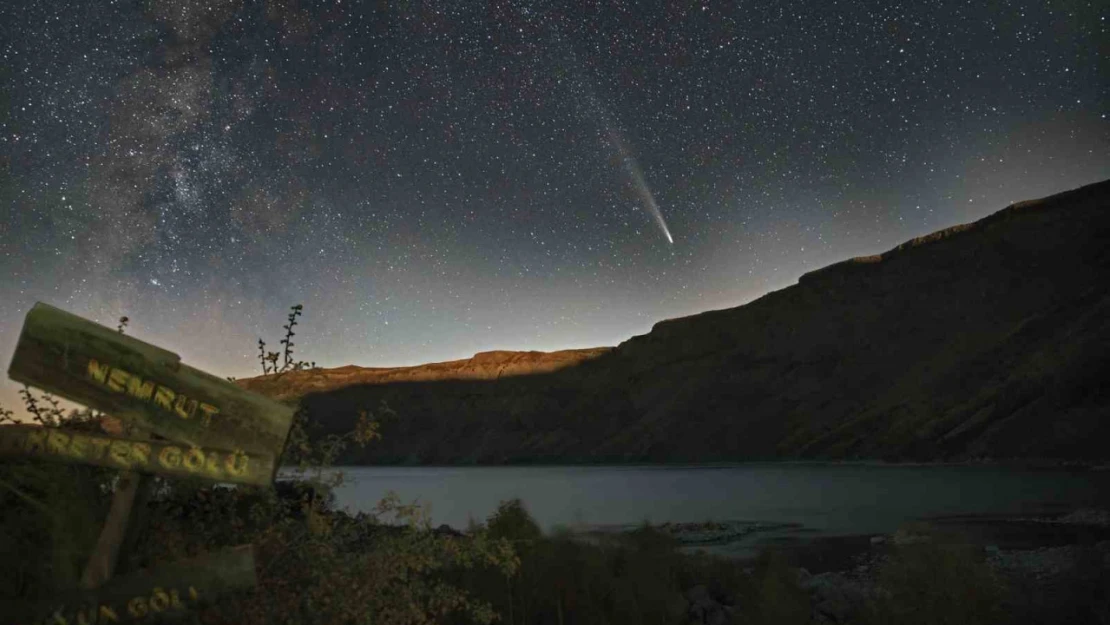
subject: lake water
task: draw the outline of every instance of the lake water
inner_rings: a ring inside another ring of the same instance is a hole
[[[724,466],[357,467],[343,469],[347,481],[337,492],[339,506],[354,511],[368,511],[391,490],[405,502],[429,504],[432,522],[465,529],[469,520],[484,521],[504,499],[520,498],[545,531],[556,527],[625,526],[642,523],[732,521],[791,526],[791,532],[814,536],[890,533],[906,521],[953,515],[1034,515],[1080,507],[1105,507],[1110,500],[1110,472],[1029,470],[984,466],[927,466],[803,463],[756,463]]]

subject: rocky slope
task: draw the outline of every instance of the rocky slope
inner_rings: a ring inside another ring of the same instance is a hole
[[[654,461],[715,461],[768,458],[871,458],[927,460],[987,457],[1105,462],[1110,456],[1110,301],[1110,185],[1108,181],[1043,199],[1016,204],[974,223],[950,228],[906,243],[881,255],[851,259],[801,276],[799,283],[742,306],[657,323],[650,332],[611,348],[557,352],[489,352],[465,360],[406,368],[317,370],[239,381],[244,387],[287,399],[301,398],[330,431],[349,429],[360,408],[376,409],[383,400],[398,414],[383,423],[383,440],[350,460],[360,462],[462,463]]]

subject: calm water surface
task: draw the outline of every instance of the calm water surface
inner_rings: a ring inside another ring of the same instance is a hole
[[[799,463],[760,463],[724,466],[516,467],[356,467],[343,469],[347,480],[337,493],[339,505],[352,511],[368,511],[391,490],[404,501],[428,504],[433,523],[465,528],[470,520],[484,521],[503,499],[520,498],[543,528],[673,522],[728,520],[795,525],[795,531],[832,535],[892,532],[905,521],[939,516],[996,514],[1031,515],[1084,506],[1106,506],[1110,499],[1110,472],[1040,471],[993,467],[900,466]]]

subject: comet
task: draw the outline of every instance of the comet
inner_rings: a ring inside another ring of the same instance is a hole
[[[579,93],[579,103],[584,102],[585,115],[593,120],[607,136],[609,144],[616,152],[625,173],[630,178],[635,191],[643,205],[653,218],[670,245],[675,243],[660,209],[636,159],[623,140],[608,108],[599,101],[590,83],[580,69],[582,65],[578,60],[572,47],[566,44],[558,28],[552,23],[551,35],[553,44],[550,48],[556,50],[562,50],[567,60],[562,66],[573,68],[569,71],[572,87]]]
[[[635,191],[656,222],[669,244],[673,245],[674,241],[659,206],[646,182],[638,163],[618,134],[611,126],[607,126],[606,130],[610,143],[617,151],[623,168],[632,181]]]

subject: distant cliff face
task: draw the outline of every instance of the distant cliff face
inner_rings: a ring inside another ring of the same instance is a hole
[[[798,283],[740,307],[658,322],[648,334],[631,338],[617,347],[559,352],[492,352],[455,362],[394,369],[345,368],[242,380],[242,386],[287,399],[299,397],[333,431],[349,428],[360,408],[375,409],[383,399],[399,414],[383,424],[383,438],[352,461],[451,463],[638,461],[714,461],[771,458],[886,458],[890,459],[1043,458],[1100,461],[1110,459],[1110,196],[1110,181],[1040,200],[1016,204],[979,221],[910,241],[881,255],[849,260],[803,275]]]
[[[330,391],[354,385],[457,380],[494,380],[516,376],[552,373],[611,352],[610,346],[551,352],[529,351],[525,352],[499,351],[481,352],[468,359],[404,367],[367,368],[352,365],[331,369],[319,369],[291,372],[280,375],[270,375],[236,381],[242,387],[281,400],[295,400],[312,393]]]

